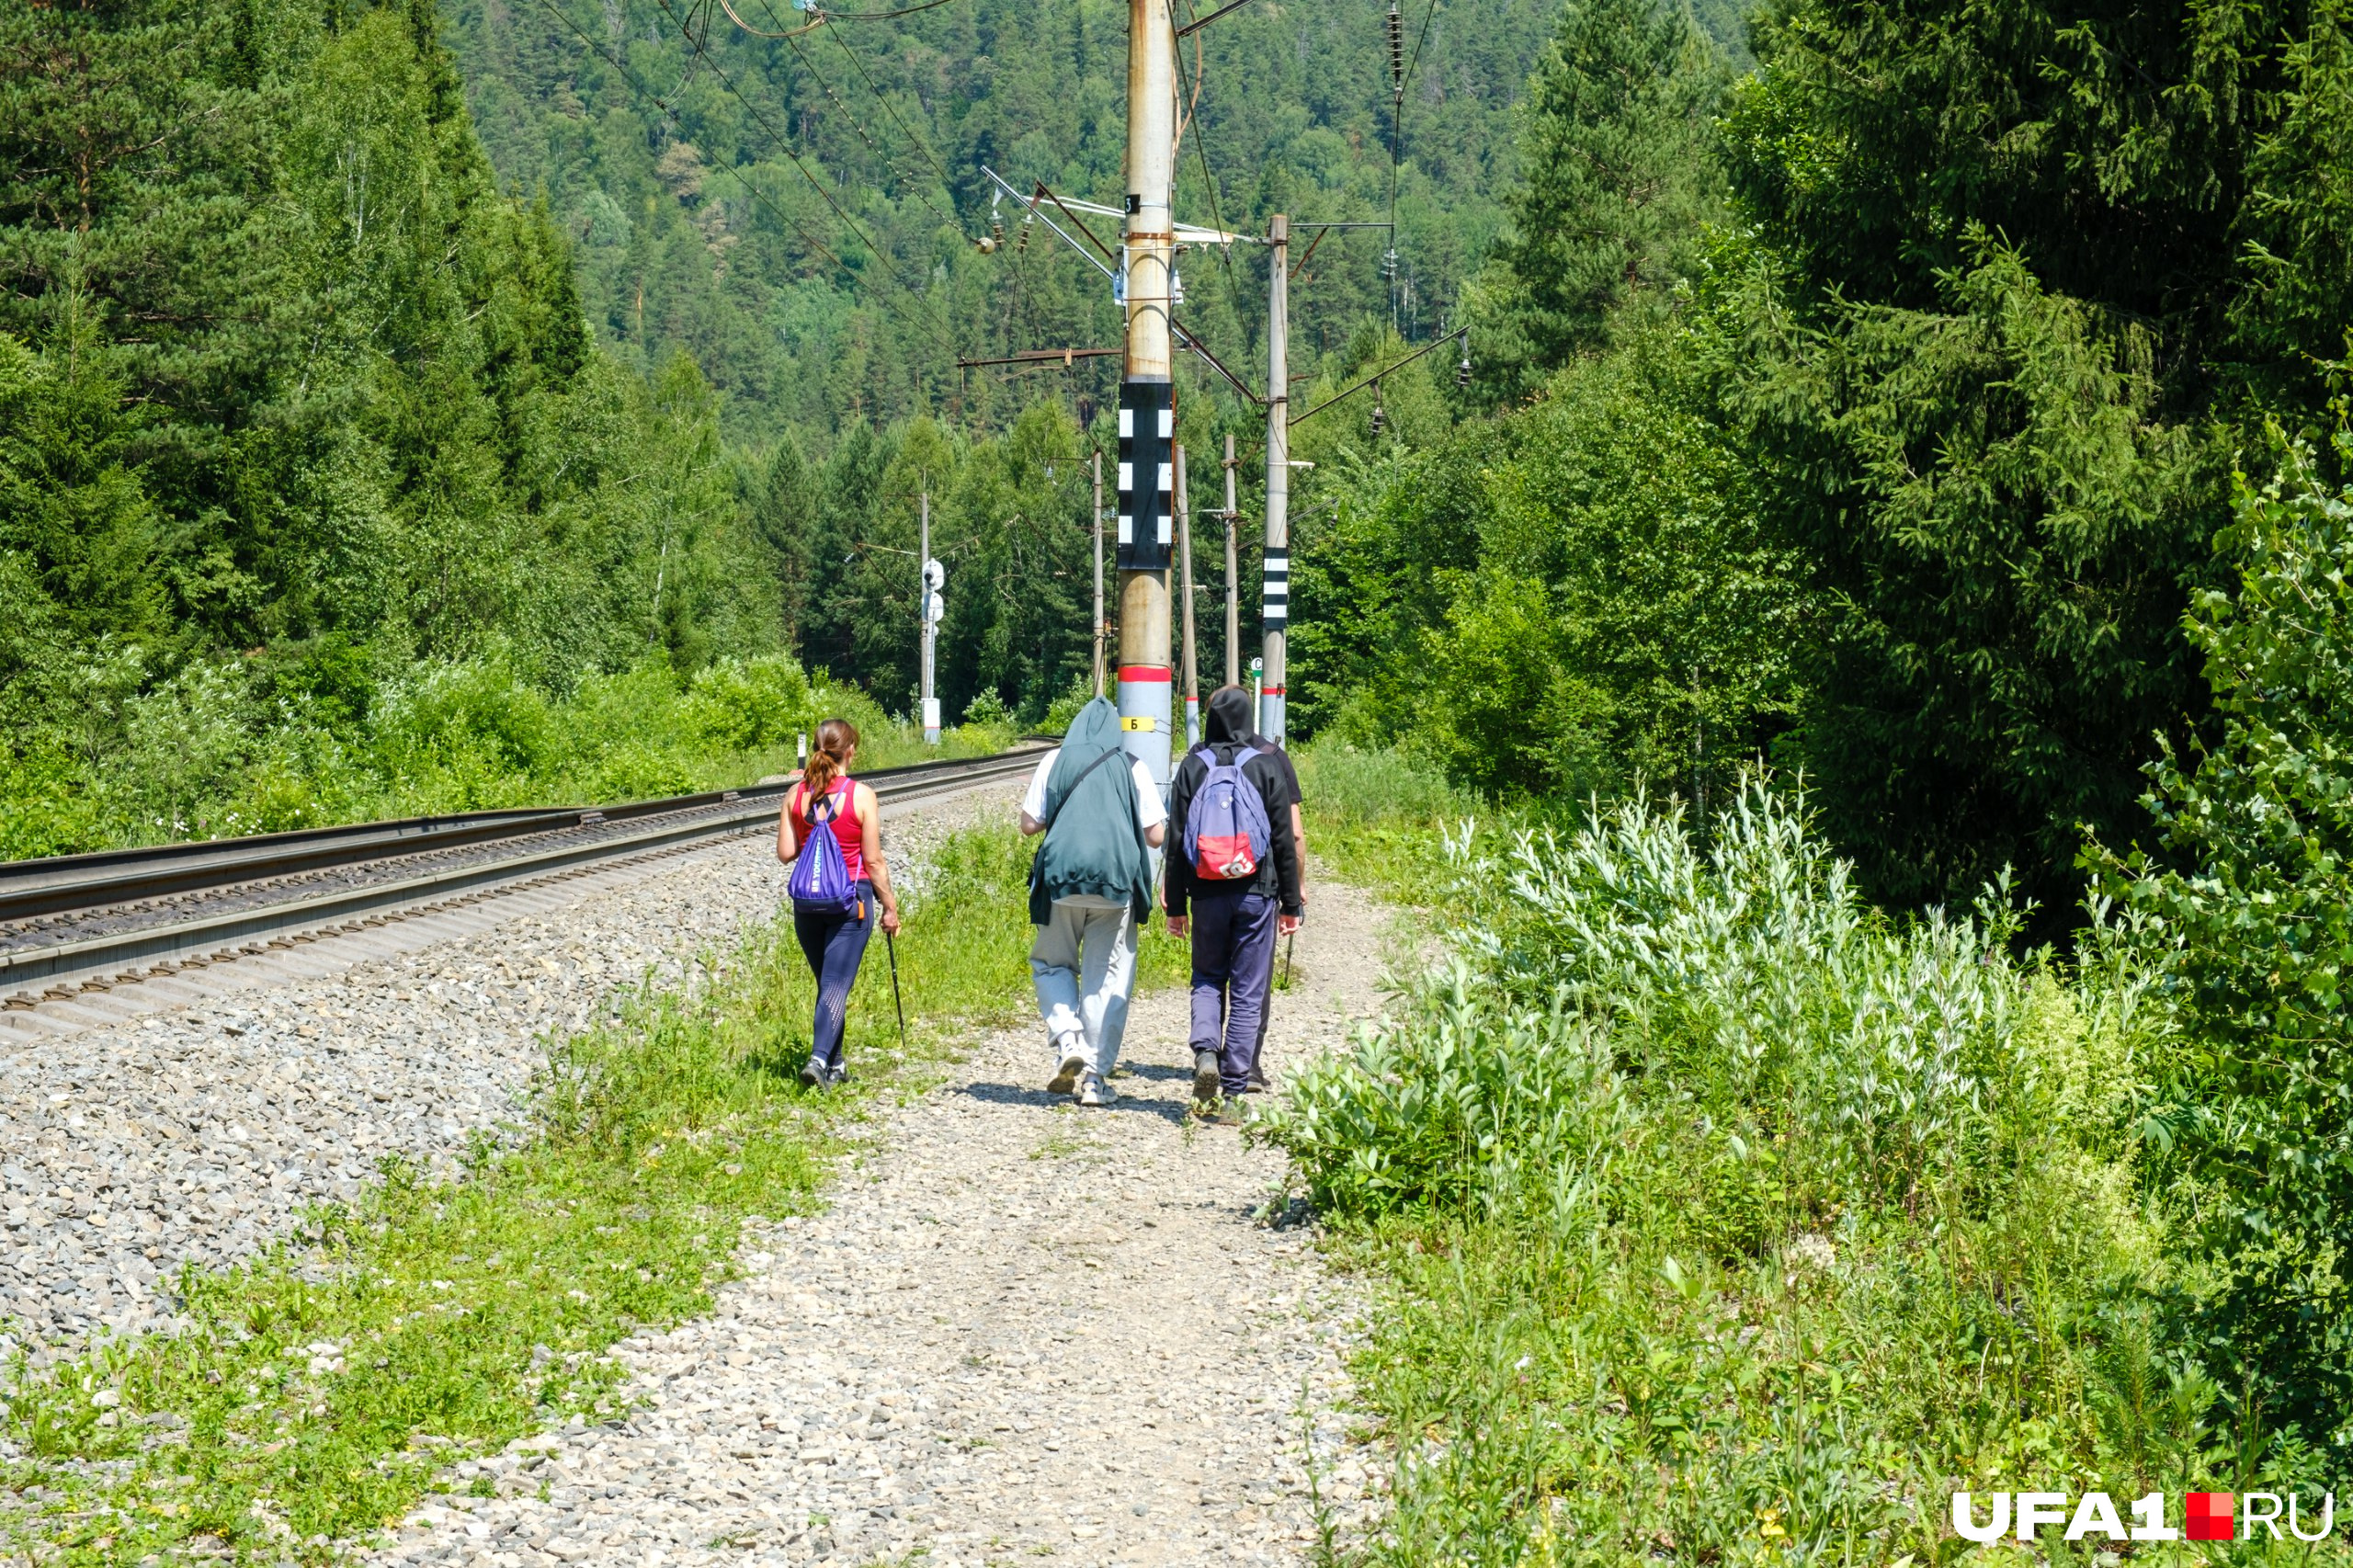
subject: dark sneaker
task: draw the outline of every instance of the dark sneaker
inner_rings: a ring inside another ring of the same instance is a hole
[[[1059,1096],[1072,1094],[1086,1065],[1083,1054],[1066,1049],[1056,1072],[1046,1086],[1047,1093]]]
[[[813,1089],[827,1086],[831,1080],[831,1074],[827,1064],[813,1055],[800,1071],[799,1081],[803,1087]]]
[[[826,1080],[829,1086],[837,1088],[847,1085],[852,1082],[851,1074],[845,1064],[837,1062],[831,1065],[826,1072]]]
[[[1193,1076],[1193,1091],[1196,1103],[1211,1104],[1219,1100],[1221,1090],[1221,1073],[1218,1052],[1205,1050],[1196,1050]]]

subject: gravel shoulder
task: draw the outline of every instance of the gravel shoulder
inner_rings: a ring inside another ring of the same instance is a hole
[[[169,1006],[170,987],[131,988],[121,994],[152,1010],[58,1038],[0,1037],[0,1353],[23,1344],[36,1366],[94,1336],[169,1327],[169,1304],[156,1290],[185,1260],[213,1267],[249,1256],[286,1233],[306,1204],[353,1199],[388,1156],[441,1168],[478,1136],[499,1136],[553,1039],[574,1031],[642,982],[676,983],[699,951],[722,949],[777,912],[785,876],[764,836],[727,841],[618,875],[501,897],[413,928],[462,933],[383,954],[384,940],[329,939],[300,949],[303,978],[275,983],[274,956],[222,969],[231,988]],[[919,869],[932,845],[983,812],[1003,812],[1018,790],[1002,785],[885,809],[885,835],[893,863]]]
[[[1183,993],[1138,999],[1116,1107],[1085,1111],[1042,1093],[1051,1064],[1036,1028],[989,1033],[938,1080],[881,1108],[859,1152],[836,1176],[827,1214],[764,1226],[745,1238],[742,1278],[725,1289],[712,1316],[619,1345],[639,1407],[624,1420],[549,1435],[459,1467],[457,1492],[421,1510],[379,1562],[513,1568],[556,1562],[676,1563],[922,1561],[938,1568],[1046,1556],[1097,1564],[1285,1563],[1307,1561],[1324,1526],[1352,1535],[1377,1509],[1381,1468],[1349,1439],[1343,1357],[1363,1308],[1351,1282],[1323,1269],[1308,1233],[1260,1218],[1281,1178],[1281,1159],[1226,1129],[1191,1124]],[[1385,913],[1355,892],[1324,883],[1299,944],[1293,988],[1278,999],[1267,1057],[1275,1075],[1377,1008]],[[1321,1522],[1309,1496],[1310,1451],[1326,1506]]]

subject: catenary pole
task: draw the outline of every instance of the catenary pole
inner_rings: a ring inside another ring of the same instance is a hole
[[[1106,687],[1106,641],[1108,630],[1104,610],[1104,539],[1102,493],[1102,455],[1098,447],[1093,453],[1093,688],[1096,699],[1104,697]]]
[[[1260,732],[1278,744],[1284,744],[1289,570],[1288,527],[1288,263],[1289,233],[1287,215],[1277,212],[1271,219],[1266,504],[1266,532],[1262,582],[1263,670],[1259,721]]]
[[[1173,233],[1170,207],[1175,146],[1175,43],[1167,0],[1130,0],[1126,211],[1121,266],[1125,319],[1123,374],[1119,414],[1118,552],[1120,596],[1118,698],[1125,750],[1145,763],[1151,778],[1165,790],[1169,778],[1171,726],[1170,610],[1167,577],[1171,553],[1171,446],[1174,435],[1174,392],[1172,381]]]
[[[1181,640],[1185,706],[1185,738],[1188,751],[1199,744],[1201,732],[1197,656],[1196,591],[1192,557],[1192,519],[1183,444],[1173,445],[1174,492],[1180,570]]]
[[[921,716],[926,744],[938,744],[940,738],[940,712],[934,684],[936,622],[933,608],[935,586],[929,541],[928,490],[921,494],[918,563],[918,610],[921,623],[920,687]]]
[[[1225,597],[1223,632],[1225,686],[1233,687],[1240,684],[1237,547],[1237,511],[1235,498],[1235,440],[1230,430],[1224,437],[1223,478],[1224,482],[1224,586]]]

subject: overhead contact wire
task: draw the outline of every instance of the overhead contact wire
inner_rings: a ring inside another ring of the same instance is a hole
[[[941,178],[944,188],[952,193],[955,182],[952,176],[922,136],[902,119],[867,71],[861,58],[840,35],[835,34],[836,43],[848,57],[878,102]]]
[[[782,34],[804,67],[824,93],[848,119],[861,140],[882,162],[886,169],[914,188],[917,199],[943,222],[954,226],[955,221],[943,211],[901,170],[870,133],[806,54],[797,39]],[[883,106],[887,112],[889,107],[886,102]]]
[[[919,304],[945,342],[952,344],[954,335],[934,303],[909,287],[899,276],[889,253],[841,206],[829,189],[810,172],[801,157],[792,148],[789,138],[779,131],[763,112],[738,90],[731,76],[707,51],[705,40],[698,39],[680,19],[669,0],[657,0],[658,6],[675,22],[680,22],[682,34],[705,60],[722,86],[769,136],[803,178],[855,236],[863,242],[874,255],[892,284]]]
[[[674,131],[684,132],[676,109],[673,107],[564,13],[555,0],[540,0],[540,4],[619,74],[631,88],[663,112]],[[812,248],[854,281],[859,274],[801,222],[779,207],[733,165],[723,166],[755,201],[766,208],[794,231]]]
[[[1213,224],[1219,234],[1228,233],[1220,210],[1217,184],[1206,153],[1206,129],[1198,116],[1199,84],[1205,81],[1205,64],[1198,55],[1194,85],[1187,86],[1180,39],[1172,52],[1178,74],[1180,88],[1188,91],[1195,111],[1188,113],[1187,119],[1193,129],[1197,160],[1201,167]],[[1222,268],[1226,278],[1230,296],[1238,300],[1239,289],[1232,270],[1230,244],[1217,246]],[[1201,47],[1196,33],[1197,51]]]

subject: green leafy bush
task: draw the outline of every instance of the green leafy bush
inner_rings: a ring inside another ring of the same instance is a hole
[[[2202,1350],[2229,1381],[2313,1437],[2344,1438],[2353,1412],[2353,492],[2325,485],[2309,450],[2284,443],[2280,476],[2259,489],[2239,478],[2234,520],[2219,547],[2238,567],[2235,593],[2201,593],[2185,624],[2211,687],[2221,732],[2200,756],[2167,751],[2151,771],[2158,848],[2120,858],[2091,855],[2147,941],[2167,959],[2191,1034],[2169,1062],[2149,1122],[2171,1168],[2205,1191],[2206,1243],[2221,1276],[2188,1307]],[[2353,436],[2338,437],[2339,461],[2353,461]]]
[[[812,687],[798,664],[783,655],[764,655],[746,660],[722,658],[697,672],[689,684],[683,718],[688,728],[703,741],[726,749],[754,750],[790,743],[795,735],[813,729]]]
[[[1453,950],[1346,1047],[1300,1070],[1260,1121],[1313,1200],[1387,1264],[1394,1281],[1357,1370],[1399,1447],[1395,1508],[1368,1557],[1381,1563],[1954,1562],[1945,1503],[1953,1487],[2040,1483],[2130,1488],[2317,1478],[2326,1462],[2292,1439],[2244,1446],[2213,1415],[2217,1382],[2167,1332],[2162,1303],[2198,1271],[2179,1201],[2152,1181],[2139,1137],[2139,1090],[2171,1043],[2143,951],[2112,927],[2091,939],[2072,969],[2011,950],[2018,915],[1994,897],[1976,914],[1897,923],[1870,909],[1797,801],[1753,780],[1699,833],[1674,804],[1596,802],[1570,830],[1452,831],[1450,877],[1425,886]]]

